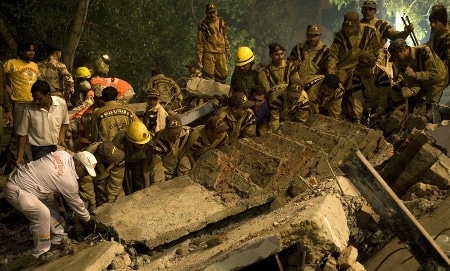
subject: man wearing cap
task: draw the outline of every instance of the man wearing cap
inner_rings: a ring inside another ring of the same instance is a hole
[[[153,137],[157,134],[156,133],[165,128],[165,121],[168,114],[166,110],[161,106],[160,101],[160,94],[158,90],[154,88],[147,90],[147,108],[144,114],[143,118],[143,122]]]
[[[165,128],[156,135],[153,148],[153,154],[150,167],[151,181],[154,182],[158,182],[171,180],[176,177],[186,174],[191,169],[191,165],[186,154],[186,148],[190,132],[190,128],[182,125],[181,118],[177,115],[170,115],[166,117],[166,123]]]
[[[235,68],[232,75],[231,79],[230,88],[230,96],[236,92],[244,92],[248,97],[250,93],[250,89],[254,86],[259,84],[258,80],[258,76],[260,67],[258,63],[257,65],[254,60],[254,55],[252,51],[249,47],[244,46],[239,48],[236,52],[235,61]]]
[[[316,75],[325,74],[327,70],[326,65],[330,54],[330,50],[329,46],[325,44],[320,40],[321,34],[320,25],[316,24],[311,24],[307,26],[306,37],[306,42],[298,43],[292,50],[290,55],[288,59],[296,63],[299,75],[302,78],[312,75]]]
[[[36,160],[57,149],[57,145],[66,148],[65,137],[69,121],[67,106],[64,100],[59,97],[50,95],[50,86],[48,82],[42,80],[38,80],[32,85],[31,92],[33,98],[33,102],[28,104],[23,110],[23,114],[22,119],[16,131],[18,136],[18,147],[16,165],[20,165],[25,162],[24,158],[25,148],[27,140],[31,146],[32,158]]]
[[[260,85],[264,87],[267,93],[273,87],[280,85],[287,85],[293,79],[299,79],[299,76],[296,65],[292,62],[284,60],[285,54],[285,48],[278,43],[274,42],[269,45],[269,55],[272,61],[267,66],[262,69],[259,75],[259,81]]]
[[[198,26],[196,48],[198,66],[203,69],[203,78],[208,79],[213,79],[220,83],[225,84],[228,73],[227,64],[227,60],[231,57],[228,37],[227,36],[227,28],[224,19],[218,15],[218,9],[217,5],[213,3],[210,3],[205,6],[206,17]]]
[[[379,120],[386,111],[388,107],[388,97],[391,90],[390,80],[386,72],[380,68],[371,54],[364,52],[359,56],[357,66],[350,79],[352,83],[351,96],[347,99],[350,104],[349,112],[346,112],[346,117],[355,122],[360,124],[363,120],[367,120],[364,124],[369,125],[375,121]]]
[[[450,31],[447,26],[447,22],[448,18],[447,11],[445,7],[439,7],[434,9],[433,9],[429,16],[429,19],[432,35],[430,35],[430,39],[427,43],[428,46],[433,49],[440,59],[444,61],[447,66],[447,68],[450,67]]]
[[[366,51],[372,54],[376,58],[380,56],[379,63],[382,63],[381,54],[382,47],[377,35],[376,29],[372,26],[365,24],[360,24],[359,15],[356,11],[350,11],[345,14],[343,23],[341,29],[335,33],[334,39],[330,49],[330,56],[327,68],[327,74],[337,74],[342,83],[345,87],[350,73],[356,66],[359,55],[363,52]]]
[[[279,88],[269,94],[268,102],[271,114],[269,124],[269,130],[274,132],[278,130],[281,122],[286,121],[285,120],[305,123],[309,116],[310,107],[307,93],[304,91],[303,86],[299,80],[292,80],[289,85],[282,88]]]
[[[393,28],[388,22],[381,20],[375,17],[377,5],[375,1],[371,0],[364,1],[361,11],[364,18],[359,22],[373,26],[378,31],[379,35],[379,40],[381,44],[384,49],[387,41],[387,39],[392,40],[396,40],[394,39],[401,38],[406,39],[414,29],[413,23],[406,26],[404,31],[398,31]],[[382,54],[383,52],[383,63],[379,63],[384,66],[387,64],[385,60],[385,54],[383,48]]]
[[[422,100],[421,98],[425,96],[426,101],[427,117],[432,123],[440,123],[440,116],[436,115],[437,105],[442,95],[444,89],[448,83],[449,76],[447,68],[444,63],[431,48],[426,45],[422,45],[413,47],[408,46],[404,39],[395,39],[390,45],[388,49],[391,56],[390,60],[393,64],[394,85],[392,95],[393,102],[397,102],[403,98],[407,98],[412,107]]]
[[[189,160],[192,168],[199,157],[208,151],[219,147],[223,145],[227,142],[227,132],[229,128],[228,126],[219,115],[213,115],[207,119],[206,124],[194,129],[190,135],[187,143],[186,150],[187,156]]]
[[[51,91],[51,95],[57,96],[66,100],[66,104],[70,102],[70,97],[74,92],[74,81],[71,75],[67,69],[64,63],[60,62],[61,56],[62,46],[55,41],[51,41],[46,43],[46,47],[47,57],[43,60],[38,63],[40,74],[40,79],[45,80],[50,83]]]
[[[338,76],[331,74],[326,75],[315,75],[304,78],[304,91],[306,91],[309,99],[310,111],[311,114],[322,114],[330,117],[336,119],[340,119],[342,110],[341,106],[344,93],[344,88],[340,82],[339,77]]]
[[[106,87],[102,92],[102,96],[105,103],[105,106],[94,111],[92,116],[91,131],[91,142],[102,141],[111,141],[117,133],[122,130],[126,130],[132,121],[139,119],[132,110],[126,106],[118,103],[117,100],[118,92],[116,88],[112,87]]]
[[[61,238],[65,235],[61,217],[55,203],[57,195],[63,198],[71,209],[84,224],[90,224],[92,220],[79,195],[77,179],[81,176],[88,174],[95,176],[95,166],[97,161],[93,155],[87,152],[80,152],[75,154],[73,158],[66,151],[56,151],[45,156],[36,161],[33,161],[19,168],[10,175],[4,191],[5,197],[10,204],[24,214],[30,221],[30,225],[29,229],[33,236],[34,246],[32,250],[32,254],[40,262],[49,262],[54,260],[59,257],[58,253],[49,251],[52,244],[56,244],[61,243]]]
[[[178,85],[174,80],[168,77],[163,74],[160,68],[154,68],[151,72],[151,78],[147,82],[142,89],[144,95],[149,92],[148,91],[152,89],[156,89],[160,93],[160,97],[159,97],[161,105],[167,110],[172,109],[172,110],[181,108],[182,104],[183,98],[180,87]]]
[[[151,185],[149,166],[152,156],[153,142],[151,141],[153,138],[144,124],[139,120],[135,120],[130,124],[126,130],[118,133],[113,139],[112,143],[125,153],[125,176],[123,182],[123,186],[125,194],[128,195]]]
[[[237,92],[229,98],[229,105],[225,107],[220,108],[217,113],[224,121],[229,128],[227,134],[228,132],[228,144],[240,138],[255,137],[256,135],[256,120],[253,112],[250,108],[254,105],[254,102],[249,100],[245,94],[241,92]]]
[[[88,209],[91,212],[97,207],[107,202],[110,203],[115,202],[122,189],[122,185],[125,169],[125,155],[123,151],[119,149],[111,142],[107,141],[103,142],[95,142],[85,148],[85,151],[92,153],[96,159],[97,163],[95,168],[96,176],[94,177],[90,175],[80,176],[79,182],[80,188],[80,195]]]

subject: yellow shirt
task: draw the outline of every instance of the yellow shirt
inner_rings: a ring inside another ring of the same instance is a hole
[[[40,74],[37,64],[33,62],[26,62],[20,59],[12,59],[7,61],[4,65],[5,74],[7,81],[11,87],[11,91],[10,95],[12,101],[17,102],[29,102],[33,100],[31,93],[31,87],[37,80]]]

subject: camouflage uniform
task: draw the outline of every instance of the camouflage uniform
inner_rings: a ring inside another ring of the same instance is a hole
[[[258,85],[258,71],[254,70],[251,67],[250,70],[245,73],[244,73],[237,67],[236,67],[233,72],[231,79],[230,88],[230,97],[233,93],[237,92],[241,92],[245,93],[247,97],[249,97],[251,88]]]
[[[319,41],[318,45],[311,49],[307,43],[299,43],[293,48],[289,57],[289,60],[294,61],[298,61],[297,67],[299,76],[306,77],[312,75],[316,75],[325,74],[327,69],[326,65],[329,58],[330,52],[329,46],[320,41]]]
[[[206,17],[199,25],[197,35],[196,50],[198,58],[202,60],[203,70],[203,77],[207,79],[215,79],[215,81],[225,84],[228,73],[226,59],[226,55],[229,51],[229,42],[227,36],[227,31],[224,19],[218,15],[217,21],[213,22],[209,21]]]
[[[268,101],[271,115],[268,126],[271,131],[275,131],[279,129],[280,125],[280,122],[287,121],[287,120],[292,121],[305,123],[309,116],[309,101],[307,93],[303,90],[301,93],[297,102],[291,103],[288,98],[287,89],[286,84],[278,87],[273,88],[270,92]]]
[[[143,174],[147,167],[150,162],[152,151],[152,141],[145,144],[144,143],[144,147],[138,148],[131,142],[127,138],[126,131],[121,131],[116,135],[112,141],[112,143],[125,153],[125,174],[129,174],[129,180],[131,180],[131,184],[127,184],[132,186],[129,192],[135,192],[144,188],[145,188],[144,176]]]
[[[208,151],[214,149],[223,145],[226,143],[228,138],[226,132],[223,137],[212,142],[209,141],[206,131],[207,130],[204,124],[191,132],[188,141],[186,148],[187,157],[192,156],[196,161],[202,155]]]
[[[322,90],[321,92],[323,81],[325,77],[324,75],[318,75],[316,76],[311,76],[304,79],[305,85],[304,90],[307,92],[309,100],[311,114],[323,114],[335,119],[340,119],[342,109],[341,106],[345,90],[341,83],[338,87],[332,94],[333,95],[325,96],[323,92]]]
[[[157,133],[155,140],[152,159],[150,167],[151,179],[154,182],[159,182],[172,179],[179,176],[186,174],[191,168],[189,160],[186,154],[186,147],[190,133],[190,128],[183,125],[183,129],[178,139],[174,143],[169,140],[167,128],[164,129]]]
[[[267,92],[269,89],[277,85],[284,84],[288,84],[293,78],[299,79],[299,76],[296,65],[293,63],[285,60],[284,59],[279,67],[276,67],[271,63],[264,67],[259,74],[259,79],[260,85],[266,89]]]
[[[160,101],[161,105],[166,106],[166,104],[171,104],[175,102],[175,101],[181,103],[183,99],[180,88],[174,80],[168,77],[163,74],[158,74],[151,77],[143,88],[143,92],[145,93],[149,90],[153,88],[159,91],[160,95]]]
[[[96,178],[89,175],[84,176],[79,179],[80,191],[80,196],[88,206],[99,206],[106,202],[114,202],[121,191],[125,168],[125,161],[117,163],[112,163],[108,164],[102,161],[96,153],[98,145],[103,142],[95,142],[85,148],[85,150],[93,154],[97,160],[96,168]]]
[[[446,86],[448,82],[449,76],[447,69],[444,63],[431,48],[426,45],[421,45],[414,47],[410,47],[410,55],[407,61],[407,65],[415,71],[417,77],[415,78],[409,77],[401,71],[403,71],[405,67],[403,67],[404,63],[398,61],[393,63],[394,82],[398,82],[402,81],[412,91],[417,95],[415,99],[419,99],[425,95],[426,99],[426,104],[430,104],[434,102],[439,102],[443,92],[443,90]],[[400,93],[393,90],[392,95],[394,102],[403,99]],[[418,94],[422,89],[422,92],[419,96]],[[423,95],[423,90],[427,92]]]
[[[377,112],[385,113],[388,106],[388,97],[391,90],[391,84],[387,73],[377,66],[373,74],[369,77],[361,76],[356,71],[350,79],[352,80],[351,97],[350,101],[352,106],[352,114],[351,118],[355,120],[362,120],[363,112],[371,108]]]
[[[342,83],[346,83],[350,72],[355,68],[358,61],[358,58],[362,51],[366,51],[370,52],[376,57],[374,58],[380,57],[380,59],[376,62],[382,63],[381,57],[380,53],[382,49],[380,42],[378,38],[376,29],[372,26],[364,24],[360,24],[359,32],[356,36],[347,37],[345,33],[342,29],[335,33],[335,36],[332,44],[330,48],[330,56],[328,66],[328,70],[330,73],[338,75]]]
[[[126,130],[127,128],[133,120],[138,120],[138,118],[132,110],[125,106],[120,104],[115,101],[110,101],[105,103],[105,106],[95,110],[92,116],[91,135],[91,142],[100,141],[111,141],[117,133],[122,130]]]
[[[40,79],[47,81],[50,85],[51,89],[51,94],[62,98],[69,97],[74,93],[74,81],[71,75],[67,69],[65,64],[51,56],[46,59],[41,61],[37,64],[39,68],[40,72]]]
[[[230,106],[226,106],[228,107],[223,107],[219,109],[217,113],[224,121],[230,128],[228,131],[228,142],[231,143],[239,138],[256,137],[256,119],[252,110],[248,108],[247,115],[237,121],[232,112]]]

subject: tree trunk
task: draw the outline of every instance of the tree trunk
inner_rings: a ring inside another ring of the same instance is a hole
[[[74,57],[77,48],[82,34],[87,15],[89,3],[89,0],[79,0],[77,8],[69,36],[65,45],[62,57],[62,60],[66,65],[69,71],[71,71],[73,67]]]
[[[3,39],[10,49],[14,52],[16,52],[17,48],[17,43],[9,31],[7,26],[2,16],[0,16],[0,34]]]

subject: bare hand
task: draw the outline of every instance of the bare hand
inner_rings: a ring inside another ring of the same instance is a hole
[[[7,112],[6,115],[6,124],[9,126],[13,126],[13,117],[12,112]]]
[[[17,157],[15,163],[16,167],[19,167],[23,165],[24,163],[24,158],[22,157]]]
[[[411,67],[407,67],[405,70],[405,74],[410,77],[415,78],[416,78],[416,73]]]
[[[410,33],[414,30],[414,26],[412,23],[410,24],[405,27],[405,31],[409,33]]]
[[[230,50],[226,50],[226,59],[230,59],[231,58],[231,54]]]
[[[203,68],[202,60],[203,59],[199,58],[197,63],[199,68]]]
[[[405,99],[406,98],[413,96],[413,94],[411,90],[409,89],[411,88],[406,87],[402,87],[401,89],[402,95]]]

